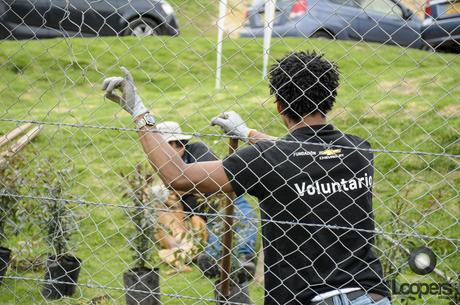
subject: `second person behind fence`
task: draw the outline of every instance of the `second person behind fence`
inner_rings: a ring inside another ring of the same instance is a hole
[[[219,226],[220,217],[213,210],[209,213],[205,213],[205,202],[200,204],[199,201],[200,195],[194,192],[180,194],[183,209],[187,216],[203,223],[207,223],[208,231],[208,239],[204,252],[198,255],[197,260],[198,266],[206,276],[213,278],[218,277],[220,273],[219,263],[222,252],[221,236],[217,229]],[[255,271],[255,249],[257,234],[257,223],[253,220],[257,217],[254,210],[242,195],[234,200],[235,210],[235,217],[238,221],[235,223],[236,239],[236,255],[238,259],[238,265],[237,269],[233,271],[233,275],[241,282],[253,279]],[[209,147],[203,142],[188,142],[193,137],[183,133],[178,122],[167,121],[158,124],[156,128],[160,131],[164,138],[183,160],[187,164],[197,162],[214,161],[218,159]]]

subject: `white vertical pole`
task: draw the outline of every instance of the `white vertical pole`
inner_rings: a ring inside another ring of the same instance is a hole
[[[273,30],[274,19],[275,17],[276,0],[268,0],[265,2],[264,27],[263,58],[263,68],[262,77],[264,80],[267,74],[267,69],[269,57],[271,38]]]
[[[227,0],[219,0],[219,16],[217,22],[218,33],[217,44],[217,55],[216,78],[216,89],[220,89],[221,85],[221,78],[222,56],[222,47],[224,30],[227,5]]]

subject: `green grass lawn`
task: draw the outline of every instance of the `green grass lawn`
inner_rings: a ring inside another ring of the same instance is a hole
[[[124,209],[116,206],[131,203],[122,198],[122,179],[119,172],[128,173],[145,160],[135,132],[96,127],[133,128],[130,118],[111,102],[103,99],[100,84],[104,77],[120,74],[119,66],[125,66],[133,72],[142,98],[159,120],[177,120],[185,131],[211,134],[202,138],[223,158],[227,150],[226,139],[211,135],[220,133],[217,129],[209,126],[209,120],[219,112],[232,109],[240,113],[250,126],[273,135],[283,135],[286,131],[276,113],[266,82],[262,77],[262,40],[231,39],[224,43],[223,89],[214,90],[215,49],[214,38],[189,35],[185,26],[185,35],[175,38],[166,37],[132,38],[57,39],[34,41],[0,41],[0,92],[2,108],[0,115],[0,135],[18,125],[7,120],[33,120],[46,123],[42,134],[22,153],[30,160],[23,171],[33,177],[35,168],[48,157],[58,170],[70,160],[75,170],[66,190],[66,198],[74,198],[103,204],[99,206],[71,204],[78,217],[79,231],[75,234],[74,253],[84,261],[79,282],[83,285],[74,298],[66,298],[56,304],[87,304],[92,298],[107,295],[110,303],[123,303],[122,275],[131,265],[132,261],[127,239],[132,230]],[[355,42],[336,42],[308,39],[274,39],[271,59],[277,58],[292,50],[317,50],[325,53],[328,59],[336,61],[340,68],[342,78],[336,107],[330,117],[331,122],[342,131],[356,134],[368,140],[376,150],[460,154],[459,135],[460,58],[454,55],[440,54]],[[391,234],[397,219],[393,213],[395,204],[403,204],[401,232],[411,235],[415,233],[452,238],[457,241],[418,239],[410,236],[402,240],[410,247],[428,244],[437,252],[439,268],[452,276],[460,272],[459,240],[460,236],[458,186],[460,182],[458,159],[400,153],[377,153],[375,161],[376,170],[374,206],[379,228]],[[162,296],[164,304],[203,304],[195,298],[213,298],[212,283],[195,270],[187,274],[167,275],[162,265],[161,293],[185,296],[191,299]],[[43,272],[28,272],[9,270],[8,276],[29,278],[30,280],[5,279],[0,291],[0,304],[34,304],[42,301],[39,294],[41,283],[33,280],[43,278]],[[48,250],[41,240],[44,234],[34,231],[10,238],[8,246],[16,247],[19,240],[37,240],[35,254],[45,255]],[[435,276],[416,277],[405,264],[407,257],[402,257],[400,264],[403,269],[398,279],[403,282],[443,280]],[[262,305],[263,290],[258,283],[251,286],[253,301]],[[383,258],[396,249],[388,247],[378,252]],[[431,299],[425,304],[440,304],[439,299]],[[25,184],[24,193],[33,193],[33,189]],[[86,126],[77,129],[73,124]]]

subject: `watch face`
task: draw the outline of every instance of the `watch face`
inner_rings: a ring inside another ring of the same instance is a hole
[[[148,114],[144,116],[145,121],[147,125],[154,125],[155,123],[155,118],[151,115]]]

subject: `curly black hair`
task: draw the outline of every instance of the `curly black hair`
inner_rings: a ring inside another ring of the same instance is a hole
[[[318,54],[314,52],[293,52],[278,60],[271,66],[269,74],[270,90],[270,94],[275,95],[276,101],[280,103],[282,107],[282,113],[294,121],[299,122],[303,116],[317,113],[319,112],[324,115],[332,108],[336,98],[339,81],[339,73],[337,65],[323,58],[323,54]]]

